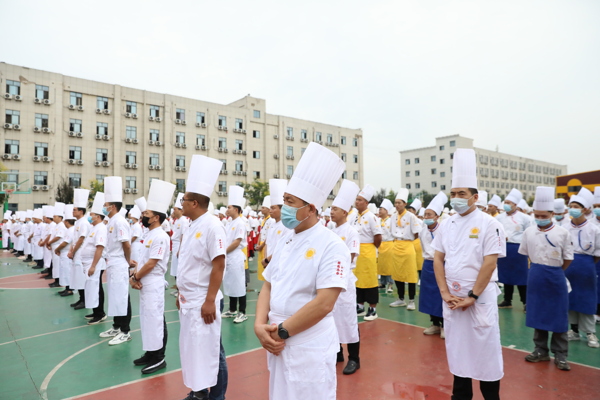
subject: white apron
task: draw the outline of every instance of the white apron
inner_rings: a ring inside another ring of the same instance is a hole
[[[92,276],[88,276],[88,272],[91,266],[92,262],[91,260],[88,264],[84,264],[83,268],[84,274],[86,278],[84,287],[85,303],[85,308],[94,308],[98,307],[99,303],[99,285],[100,271],[104,269],[105,263],[104,259],[101,258],[97,264],[94,274]]]
[[[144,284],[140,292],[140,320],[142,341],[143,351],[155,351],[161,349],[163,345],[163,339],[164,331],[163,327],[164,311],[164,285],[162,280],[158,280],[149,284]]]
[[[108,316],[126,316],[127,314],[129,290],[129,267],[126,260],[123,258],[118,258],[115,260],[110,260],[106,265],[108,300]]]
[[[474,305],[470,307],[465,311],[461,309],[451,310],[444,301],[443,308],[444,327],[446,339],[445,341],[450,372],[456,376],[476,379],[482,381],[497,381],[503,377],[503,363],[498,314],[497,299],[500,291],[495,282],[490,282]],[[471,281],[448,280],[447,284],[452,294],[461,297],[466,297],[475,284]]]
[[[184,385],[194,391],[199,391],[216,385],[219,366],[221,323],[220,302],[223,296],[220,290],[215,300],[216,314],[216,320],[211,324],[205,324],[200,312],[201,307],[183,309],[179,310],[180,326],[180,334],[179,341],[181,365]],[[202,304],[207,293],[203,294]]]
[[[223,278],[223,294],[232,297],[241,297],[246,295],[245,276],[245,271],[244,266],[245,256],[241,249],[237,249],[227,255],[226,260],[226,267]]]
[[[27,255],[31,255],[32,253],[32,247],[31,243],[26,239],[28,238],[24,238],[24,254]],[[29,232],[28,235],[29,237]]]
[[[9,234],[7,229],[2,229],[2,249],[4,249],[8,248]]]
[[[44,266],[45,268],[49,268],[51,266],[52,258],[52,251],[47,248],[48,247],[43,247],[43,254]]]
[[[355,283],[357,279],[353,273],[348,273],[348,283],[346,291],[341,292],[335,304],[333,312],[333,316],[338,333],[340,343],[345,344],[359,342],[359,337],[358,322],[356,314],[356,294]]]
[[[72,260],[67,257],[68,252],[66,252],[60,256],[60,269],[61,267],[59,282],[61,286],[71,286],[71,276],[72,264]]]
[[[132,261],[134,261],[138,262],[142,252],[143,246],[143,244],[138,240],[131,245],[131,254],[130,256]],[[141,266],[137,266],[140,267],[141,269]]]
[[[81,290],[85,288],[86,277],[84,273],[84,269],[81,260],[75,257],[72,261],[70,283],[70,288],[73,290]]]
[[[24,249],[24,236],[22,233],[21,235],[17,237],[17,245],[16,247],[17,251],[23,251]]]
[[[52,278],[56,279],[60,277],[60,266],[61,260],[60,256],[59,256],[54,253],[55,250],[54,247],[51,251],[52,261]]]
[[[177,275],[178,260],[177,253],[179,249],[180,245],[181,242],[177,241],[173,241],[172,244],[172,253],[171,262],[170,275],[174,277],[178,276]]]
[[[44,255],[43,248],[41,247],[37,244],[40,239],[41,238],[35,238],[31,240],[35,243],[32,244],[32,256],[33,260],[42,260]]]

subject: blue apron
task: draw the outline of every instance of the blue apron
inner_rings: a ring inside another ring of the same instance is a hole
[[[433,260],[424,260],[421,276],[421,281],[419,297],[419,311],[423,313],[442,318],[443,316],[443,309],[442,305],[443,301],[436,281],[433,264]]]
[[[596,311],[598,298],[597,291],[597,276],[596,268],[593,257],[590,255],[579,254],[575,253],[573,261],[564,273],[571,284],[572,290],[569,294],[569,310],[579,312],[583,314],[594,315]]]
[[[506,257],[498,259],[497,263],[498,267],[498,278],[501,283],[508,285],[527,285],[528,269],[528,257],[524,255],[519,254],[518,251],[520,244],[507,242],[506,253]]]
[[[569,326],[568,322],[569,300],[568,290],[564,272],[561,267],[554,267],[541,264],[532,263],[529,273],[527,288],[527,302],[526,325],[528,327],[551,332],[562,333],[567,331]]]
[[[597,304],[599,304],[600,306],[600,261],[597,263],[596,264],[597,283]]]

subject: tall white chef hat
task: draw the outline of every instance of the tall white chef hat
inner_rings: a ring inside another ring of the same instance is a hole
[[[528,212],[529,208],[529,206],[527,202],[523,199],[522,199],[518,202],[517,207],[522,209],[524,212]]]
[[[476,162],[476,156],[473,149],[466,149],[460,148],[455,151],[453,159],[452,180],[451,188],[470,188],[477,189]]]
[[[578,196],[584,197],[588,203],[590,205],[587,207],[591,207],[594,203],[594,194],[588,189],[584,187],[582,187],[578,194]]]
[[[228,203],[226,204],[233,206],[237,206],[241,208],[244,207],[245,200],[244,197],[244,188],[240,186],[236,185],[232,185],[234,186],[229,186],[228,195]]]
[[[422,205],[421,199],[415,198],[411,203],[409,207],[411,207],[417,212],[421,209]]]
[[[587,195],[586,191],[589,192],[589,190],[585,188],[582,188],[578,194],[570,197],[569,204],[576,202],[580,204],[585,208],[589,208],[592,204],[593,198],[593,194],[591,197]]]
[[[123,196],[122,177],[118,176],[110,176],[104,178],[104,187],[105,201],[110,203],[115,202],[123,202]]]
[[[498,207],[498,209],[501,205],[501,199],[498,195],[494,194],[490,200],[488,201],[488,205],[492,205]]]
[[[553,187],[548,187],[538,186],[536,189],[535,197],[533,205],[533,209],[539,211],[547,211],[554,212],[554,199],[555,191]]]
[[[270,208],[271,204],[271,199],[270,195],[266,195],[268,196],[265,196],[262,203],[262,207]]]
[[[65,204],[61,202],[55,202],[54,209],[54,215],[63,217],[64,216],[64,212]]]
[[[349,180],[343,180],[341,184],[340,188],[336,197],[332,203],[332,207],[337,207],[347,212],[350,210],[355,201],[357,196],[360,191],[359,186],[355,183]]]
[[[318,208],[322,206],[338,180],[345,169],[345,164],[340,157],[328,149],[314,142],[310,142],[299,162],[285,192],[289,194],[297,197]]]
[[[378,212],[378,207],[373,203],[369,203],[367,207],[369,211],[373,213],[373,214],[377,214]]]
[[[323,212],[323,216],[326,217],[331,217],[331,208],[329,207]]]
[[[220,207],[219,212],[219,214],[221,214],[225,216],[226,216],[226,210],[228,210],[224,207]]]
[[[223,164],[221,161],[201,155],[193,155],[189,170],[188,177],[186,183],[186,191],[200,194],[210,198],[210,197],[214,190],[215,183],[217,182],[219,174]]]
[[[386,198],[381,202],[380,208],[384,208],[390,213],[393,211],[394,207],[394,206],[390,200]]]
[[[71,204],[66,204],[64,210],[64,219],[67,220],[72,220],[76,218],[73,215],[73,210],[74,206]]]
[[[140,197],[134,201],[135,205],[137,205],[141,213],[145,211],[147,208],[147,202],[145,197]]]
[[[184,196],[184,193],[180,193],[182,192],[178,193],[178,194],[173,207],[175,208],[182,209],[182,204],[183,206],[182,200]]]
[[[49,218],[53,218],[54,214],[54,207],[52,206],[43,206],[44,216],[44,217]]]
[[[138,206],[137,205],[133,205],[135,206],[129,211],[129,216],[132,218],[138,219],[139,221],[141,214],[141,212]]]
[[[289,181],[282,179],[269,179],[269,185],[270,199],[271,205],[283,205],[283,197],[287,187]]]
[[[216,212],[214,205],[212,201],[209,201],[209,205],[207,211],[210,214],[214,214],[215,210]],[[218,211],[217,214],[218,216]]]
[[[121,208],[118,213],[119,214],[123,217],[126,217],[127,213],[127,209],[125,207],[121,207]]]
[[[74,207],[87,209],[90,190],[84,189],[74,189],[74,199],[73,203]]]
[[[566,209],[565,200],[564,198],[557,198],[555,199],[554,200],[554,212],[558,214],[560,214],[564,213]]]
[[[523,195],[522,194],[518,189],[514,188],[513,188],[505,198],[505,201],[510,201],[517,205],[523,199]]]
[[[478,193],[478,200],[476,203],[477,206],[480,206],[484,208],[484,210],[487,206],[488,202],[488,192],[484,190],[479,190]]]
[[[32,218],[38,219],[42,219],[43,217],[43,210],[42,208],[38,208],[34,210]]]
[[[26,213],[26,218],[27,218],[31,219],[33,215],[33,210],[27,210]]]
[[[596,186],[594,190],[594,193],[593,204],[600,204],[600,186]]]
[[[147,202],[146,209],[155,212],[166,214],[173,197],[176,187],[174,184],[157,179],[153,179],[151,183]]]
[[[423,208],[420,208],[419,213],[418,211],[418,216],[420,217],[424,217],[425,211],[427,209]]]
[[[375,193],[375,191],[374,187],[369,184],[366,184],[363,188],[358,194],[357,196],[359,196],[366,200],[368,202],[371,200]]]
[[[400,188],[396,196],[395,200],[401,200],[407,203],[409,194],[409,192],[407,188]]]
[[[444,209],[445,204],[447,203],[448,199],[447,195],[444,192],[440,191],[432,200],[426,208],[427,209],[431,210],[436,213],[439,217]]]
[[[103,192],[97,192],[94,199],[90,212],[95,214],[102,215],[103,215],[102,209],[105,202],[105,197]]]

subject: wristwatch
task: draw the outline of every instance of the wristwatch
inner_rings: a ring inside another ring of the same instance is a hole
[[[474,294],[472,290],[471,289],[468,293],[468,297],[471,297],[475,299],[476,300],[478,300],[479,296]]]
[[[285,340],[286,339],[290,337],[289,333],[282,325],[282,323],[281,322],[278,326],[278,335],[280,338]]]

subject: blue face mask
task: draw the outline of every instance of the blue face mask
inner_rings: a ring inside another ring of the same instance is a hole
[[[551,224],[551,219],[538,219],[536,218],[535,220],[536,224],[540,227],[545,227]]]
[[[106,207],[103,207],[102,209],[102,213],[106,216],[110,215],[109,214],[109,213]]]
[[[470,198],[467,199],[463,198],[452,198],[450,202],[452,208],[459,214],[463,214],[467,212],[472,206],[467,205]],[[471,198],[473,197],[472,195]]]
[[[510,212],[512,211],[512,207],[510,205],[506,204],[505,205],[504,203],[503,208],[505,212]]]
[[[600,217],[600,208],[594,208],[593,211],[594,214],[598,217]]]
[[[88,216],[87,219],[90,224],[93,223],[92,217],[90,216]]]
[[[574,208],[570,208],[569,211],[569,215],[574,218],[579,218],[582,214],[582,210],[580,209]]]
[[[435,224],[435,220],[433,219],[424,219],[423,221],[427,226],[431,226],[431,225]]]
[[[555,219],[558,221],[562,220],[564,217],[564,215],[557,215],[559,214],[555,215]]]
[[[307,219],[300,221],[296,219],[297,211],[309,205],[298,208],[290,207],[292,206],[283,205],[281,209],[281,220],[284,226],[289,229],[294,229],[302,222]]]

